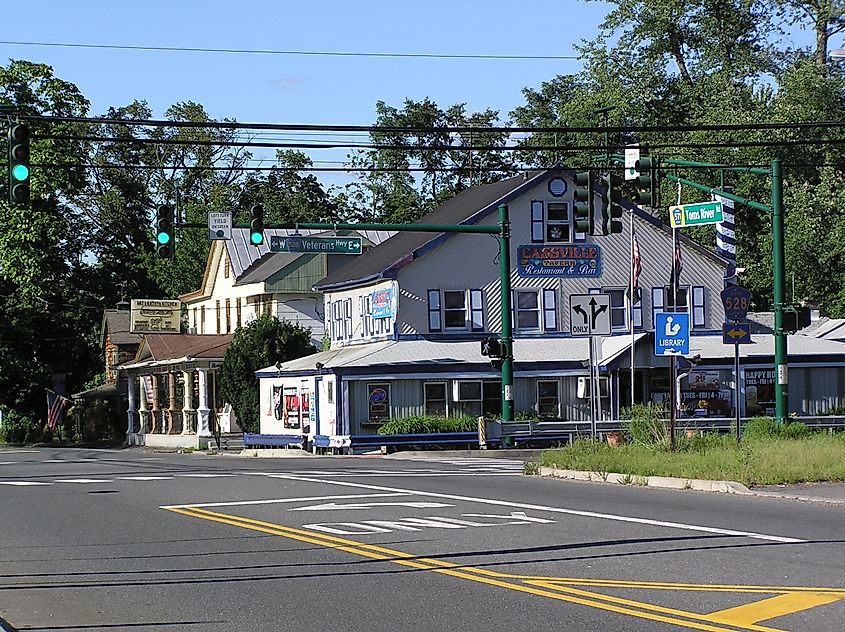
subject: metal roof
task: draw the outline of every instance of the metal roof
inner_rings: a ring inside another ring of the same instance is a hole
[[[383,341],[345,347],[315,354],[283,363],[280,371],[274,365],[255,372],[262,377],[318,371],[316,364],[320,363],[323,370],[375,367],[419,367],[421,371],[471,364],[484,365],[490,361],[480,354],[480,341],[433,341],[421,339],[415,340]],[[589,359],[589,338],[538,338],[514,339],[514,356],[517,363],[538,363],[579,364]],[[606,365],[630,347],[630,335],[599,338],[598,344],[601,351],[600,365]],[[640,333],[636,335],[637,342],[647,334]]]
[[[240,282],[240,276],[258,261],[273,254],[269,251],[270,238],[274,236],[285,236],[300,235],[309,236],[321,234],[329,234],[333,231],[320,230],[292,229],[264,229],[265,240],[261,245],[255,246],[249,240],[250,230],[242,228],[232,228],[232,239],[224,241],[225,246],[235,278]],[[364,239],[375,246],[380,244],[396,233],[388,231],[356,230]]]
[[[788,356],[800,356],[816,358],[821,362],[832,361],[836,358],[845,358],[845,342],[841,342],[801,335],[790,335],[787,342]],[[691,336],[690,341],[690,355],[700,354],[703,360],[708,359],[728,359],[733,360],[734,354],[733,345],[724,344],[721,336]],[[757,359],[771,361],[774,355],[774,336],[770,334],[751,334],[752,344],[739,345],[740,358],[750,360]]]

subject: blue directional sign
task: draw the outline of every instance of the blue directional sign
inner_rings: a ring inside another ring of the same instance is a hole
[[[749,323],[730,322],[732,323],[723,323],[723,344],[752,344],[750,325]]]
[[[738,286],[729,286],[720,293],[725,313],[726,320],[741,320],[745,318],[750,306],[751,298],[751,294],[749,290]]]
[[[656,313],[655,332],[655,352],[656,356],[673,355],[688,355],[690,351],[690,330],[689,315],[684,313],[661,313]]]

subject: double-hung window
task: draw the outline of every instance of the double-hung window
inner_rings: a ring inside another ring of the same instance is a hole
[[[559,201],[547,202],[540,200],[533,200],[531,204],[531,243],[568,243],[586,240],[586,234],[576,232],[572,212],[572,205],[568,202]]]
[[[560,382],[557,380],[537,380],[537,411],[539,416],[545,418],[556,418],[560,416]]]
[[[556,292],[554,289],[534,290],[527,290],[519,289],[514,291],[513,302],[513,323],[516,330],[523,331],[558,331],[558,318]]]
[[[472,289],[470,290],[428,290],[428,323],[430,332],[451,331],[484,331],[483,306],[483,295],[481,289]]]
[[[424,396],[424,410],[426,415],[447,416],[447,382],[426,382],[423,384]]]
[[[652,322],[656,322],[654,314],[658,312],[675,312],[692,314],[690,323],[692,328],[705,328],[705,288],[701,286],[678,286],[677,291],[677,296],[673,297],[671,285],[660,288],[652,288]],[[689,304],[692,298],[692,305]]]
[[[523,331],[528,330],[540,330],[540,305],[539,292],[535,290],[528,291],[522,290],[517,290],[515,307],[516,313],[516,328]]]

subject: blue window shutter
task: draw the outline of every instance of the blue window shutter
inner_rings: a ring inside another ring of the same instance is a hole
[[[664,307],[664,287],[651,287],[652,313],[652,329],[656,320],[655,314],[663,311]]]
[[[470,322],[472,331],[484,331],[483,304],[483,292],[479,289],[470,289]]]
[[[441,314],[440,291],[438,290],[431,289],[427,291],[428,305],[428,316],[429,332],[438,332],[442,331]]]
[[[546,331],[558,331],[558,315],[556,293],[555,289],[543,289],[543,329]]]
[[[693,286],[692,291],[692,326],[695,328],[703,328],[705,325],[705,290],[704,286]]]

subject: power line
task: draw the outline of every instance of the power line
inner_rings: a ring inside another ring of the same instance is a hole
[[[552,61],[569,60],[578,60],[582,57],[571,55],[516,55],[494,54],[456,54],[434,53],[390,53],[368,52],[287,50],[215,48],[193,47],[126,45],[92,44],[60,42],[0,41],[4,45],[73,48],[139,51],[239,54],[302,56],[356,57],[377,58],[404,58],[494,60],[548,60]]]
[[[845,129],[845,121],[784,122],[731,124],[613,126],[601,126],[515,127],[511,126],[493,127],[447,126],[432,128],[386,126],[251,123],[228,121],[177,121],[154,119],[113,119],[90,117],[75,117],[26,114],[21,112],[17,115],[21,119],[51,123],[57,122],[144,127],[195,128],[206,129],[302,131],[335,132],[364,132],[378,134],[470,133],[483,135],[524,133],[529,134],[591,133],[630,134],[658,132],[665,133],[671,132],[684,133],[700,131],[760,131],[780,129],[800,130],[813,129]]]
[[[334,143],[301,143],[279,142],[235,141],[206,139],[102,137],[98,136],[67,135],[33,135],[33,141],[50,140],[89,142],[132,143],[158,145],[258,148],[293,149],[362,149],[404,151],[466,151],[479,152],[540,151],[564,153],[575,153],[585,151],[623,151],[625,146],[589,145],[505,145],[500,146],[446,145],[422,145],[338,142]],[[704,149],[727,148],[782,147],[809,145],[838,145],[845,144],[845,139],[821,139],[803,138],[794,140],[698,142],[644,143],[640,145],[641,149],[651,150],[660,149]]]

